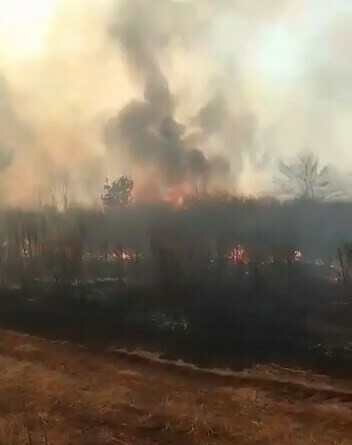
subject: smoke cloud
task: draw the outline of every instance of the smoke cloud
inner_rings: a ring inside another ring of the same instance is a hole
[[[189,34],[187,29],[182,32],[177,31],[177,19],[183,23],[187,13],[192,13],[184,5],[170,2],[160,2],[155,13],[155,3],[137,0],[121,2],[117,21],[112,28],[112,34],[122,48],[130,69],[144,88],[143,99],[130,101],[107,126],[106,135],[107,146],[112,150],[119,149],[120,143],[126,147],[125,155],[132,165],[145,166],[163,190],[177,185],[192,189],[205,191],[209,182],[215,176],[229,172],[229,168],[218,168],[219,162],[206,157],[205,153],[200,149],[191,145],[191,137],[186,138],[186,127],[178,122],[175,113],[178,98],[171,94],[169,83],[160,65],[160,57],[163,50],[167,51],[167,47],[174,38],[180,37],[186,41]],[[158,24],[159,15],[170,25],[165,29]],[[137,10],[142,13],[137,15]]]
[[[334,164],[335,171],[352,169],[349,153],[351,138],[351,59],[345,43],[351,35],[352,10],[348,1],[310,0],[306,1],[280,0],[182,0],[49,0],[52,5],[45,32],[33,51],[10,47],[13,40],[0,33],[0,179],[3,204],[36,205],[39,192],[46,203],[55,187],[59,196],[64,183],[69,185],[70,199],[93,205],[98,202],[105,177],[114,178],[123,173],[133,176],[139,196],[161,197],[168,189],[179,189],[195,191],[224,189],[234,192],[259,195],[273,191],[272,180],[279,159],[293,157],[307,148],[317,154],[323,163]],[[31,40],[33,32],[25,37],[23,27],[13,22],[20,41]]]
[[[21,146],[26,140],[30,140],[31,136],[31,132],[21,120],[17,114],[12,99],[10,89],[5,79],[0,74],[0,170],[10,166],[14,155],[17,148]]]

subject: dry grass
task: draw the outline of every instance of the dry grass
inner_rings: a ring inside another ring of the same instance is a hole
[[[250,380],[244,381],[200,374],[195,371],[182,372],[149,363],[135,363],[127,358],[117,358],[110,354],[94,354],[68,344],[59,344],[5,332],[0,332],[0,445],[63,445],[67,444],[90,445],[187,444],[324,445],[352,445],[352,404],[349,399],[324,399],[325,391],[319,392],[317,381],[334,386],[336,382],[306,373],[298,372],[299,377],[307,387],[314,382],[309,397],[291,386],[283,390],[283,386],[274,382],[261,386],[260,378],[255,386]],[[246,372],[255,380],[255,373],[262,375],[263,370]],[[286,379],[292,372],[283,370]],[[338,395],[344,393],[340,383]],[[275,373],[278,378],[282,378],[276,368]]]

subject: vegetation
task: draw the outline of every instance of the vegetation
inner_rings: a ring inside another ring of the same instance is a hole
[[[196,199],[176,208],[165,205],[143,207],[133,204],[119,206],[119,211],[99,212],[68,207],[62,213],[54,208],[42,208],[37,212],[3,210],[0,214],[0,328],[85,345],[81,348],[33,339],[0,331],[1,400],[0,443],[48,444],[83,443],[105,444],[172,443],[277,443],[284,444],[343,443],[349,433],[351,421],[349,405],[352,401],[347,387],[339,388],[336,382],[311,374],[291,371],[292,367],[310,368],[331,376],[350,376],[352,359],[351,336],[351,204],[300,200],[284,203],[273,200]],[[145,363],[145,358],[110,352],[126,345],[133,348],[163,351],[163,363]],[[194,367],[183,369],[166,361],[183,359],[201,366],[242,370],[231,377],[209,375]],[[302,420],[312,412],[315,417],[308,422]],[[260,368],[247,372],[243,370],[259,364]],[[88,352],[92,346],[100,354]]]
[[[108,181],[107,181],[104,187],[105,192],[102,197],[103,205],[106,210],[110,210],[129,205],[132,201],[132,193],[134,184],[132,179],[125,175],[124,175],[111,183],[110,185]]]
[[[279,169],[283,177],[284,190],[292,196],[296,196],[305,199],[310,199],[327,197],[333,193],[331,181],[329,174],[329,170],[327,166],[321,167],[319,160],[316,156],[311,153],[304,153],[294,162],[287,164],[281,161],[279,165]]]
[[[2,287],[0,321],[5,326],[37,333],[58,332],[65,336],[92,336],[103,341],[139,339],[173,354],[180,354],[177,344],[187,344],[183,352],[197,360],[211,359],[213,353],[221,360],[230,364],[234,356],[255,362],[266,356],[268,360],[320,365],[338,360],[346,363],[352,358],[349,346],[351,308],[350,297],[350,263],[348,245],[352,209],[350,204],[296,201],[288,203],[236,199],[223,201],[200,200],[176,209],[166,206],[142,207],[131,205],[120,208],[119,212],[97,212],[69,208],[63,213],[49,209],[38,212],[4,212],[0,214],[1,242],[0,274]]]
[[[102,351],[98,354],[81,347],[42,340],[1,331],[0,359],[1,373],[0,388],[1,400],[0,445],[38,445],[93,444],[97,445],[120,444],[126,445],[179,444],[202,444],[225,445],[234,443],[296,445],[348,445],[352,431],[351,396],[348,384],[305,372],[270,366],[259,366],[228,376],[205,373],[195,369],[161,365],[153,361],[153,357],[146,359]]]

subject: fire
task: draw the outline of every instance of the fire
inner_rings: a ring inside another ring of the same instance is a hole
[[[121,253],[121,257],[123,261],[131,261],[132,259],[132,255],[128,252],[124,251]]]
[[[195,195],[197,191],[194,185],[190,183],[186,180],[182,180],[175,184],[169,185],[165,185],[165,178],[161,177],[157,171],[153,170],[146,170],[141,168],[134,172],[134,176],[138,178],[134,183],[134,187],[132,192],[133,196],[133,202],[140,204],[165,204],[169,205],[175,209],[182,207],[185,203],[188,197]]]
[[[303,258],[303,252],[299,250],[295,250],[294,255],[294,261],[296,261],[297,262],[302,260]]]
[[[229,254],[228,257],[229,260],[237,264],[245,264],[248,260],[246,250],[240,245],[238,245],[232,249]]]
[[[121,260],[125,262],[130,262],[136,259],[136,252],[132,249],[128,248],[124,248],[124,249],[120,246],[114,250],[114,256],[115,260]]]
[[[184,191],[182,186],[177,186],[172,189],[171,190],[169,194],[169,202],[170,202],[172,206],[177,208],[183,205],[184,201]]]
[[[144,175],[143,179],[139,179],[135,184],[133,192],[133,202],[148,204],[166,203],[175,208],[178,208],[184,204],[184,200],[186,193],[186,188],[185,184],[177,184],[170,187],[166,187],[162,185],[162,180],[155,174]]]

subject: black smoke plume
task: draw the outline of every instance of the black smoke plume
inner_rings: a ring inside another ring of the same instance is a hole
[[[151,2],[138,0],[130,0],[122,3],[118,16],[119,18],[112,28],[112,35],[117,40],[125,55],[129,67],[142,85],[144,92],[144,98],[129,102],[107,125],[105,136],[107,147],[113,151],[123,146],[125,158],[132,163],[153,171],[157,175],[161,187],[171,187],[177,184],[182,184],[205,191],[209,182],[213,176],[228,174],[230,167],[223,168],[228,164],[224,158],[220,163],[219,156],[214,160],[207,158],[200,148],[190,143],[189,133],[186,127],[177,120],[175,115],[176,101],[170,90],[169,83],[160,65],[159,58],[161,52],[167,49],[168,44],[178,33],[176,25],[167,26],[167,32],[155,23],[156,17],[146,6]],[[184,12],[180,6],[171,2],[164,2],[163,10],[166,17],[172,17],[173,12],[179,16]],[[213,131],[210,127],[209,134]]]

